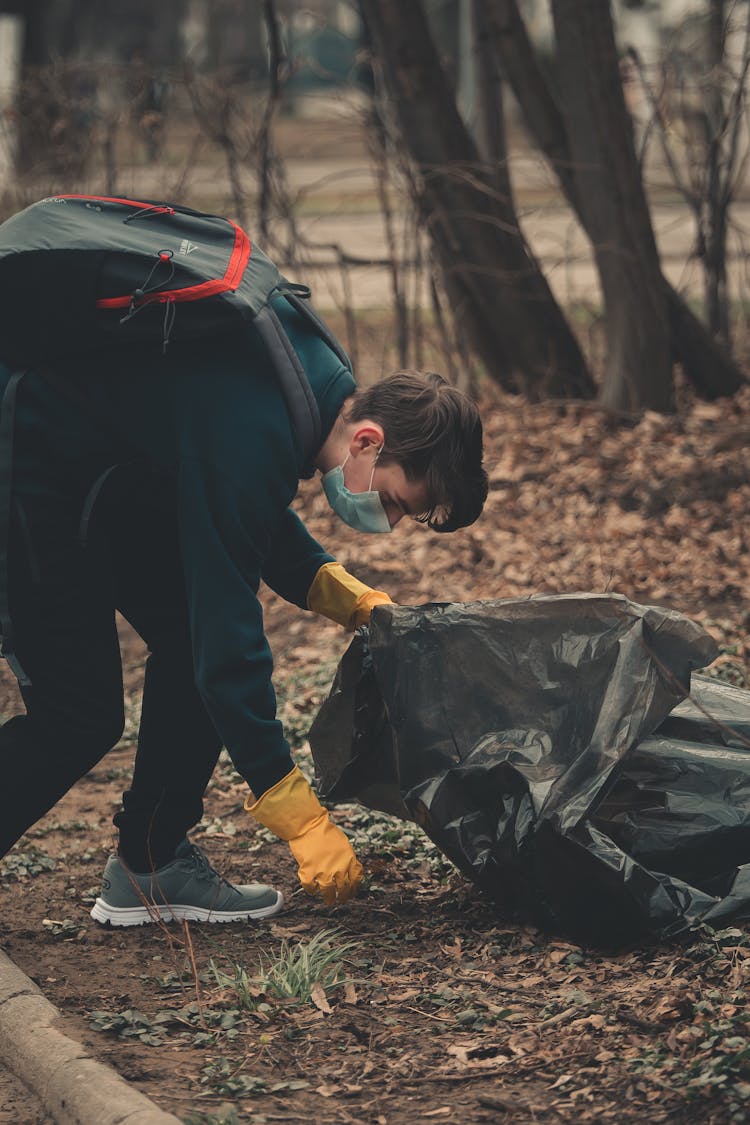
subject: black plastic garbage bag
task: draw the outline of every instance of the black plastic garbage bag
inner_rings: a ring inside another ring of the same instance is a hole
[[[750,912],[750,694],[697,676],[692,684],[697,706],[684,698],[692,671],[713,661],[717,647],[701,627],[675,611],[637,605],[620,596],[566,595],[417,607],[378,606],[368,630],[359,630],[341,662],[331,691],[309,734],[322,795],[332,800],[351,799],[419,823],[446,856],[501,906],[584,942],[618,944],[646,935],[669,937],[702,921],[722,923]]]

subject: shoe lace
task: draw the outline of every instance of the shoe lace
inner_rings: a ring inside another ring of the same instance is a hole
[[[185,858],[194,866],[196,877],[202,880],[209,881],[213,881],[217,880],[222,884],[233,889],[232,884],[220,874],[220,873],[210,862],[206,855],[199,846],[190,843],[190,856]]]

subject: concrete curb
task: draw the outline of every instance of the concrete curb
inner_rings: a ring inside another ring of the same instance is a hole
[[[0,1061],[38,1097],[47,1113],[60,1125],[181,1125],[180,1119],[159,1109],[148,1097],[134,1089],[110,1067],[92,1058],[83,1046],[66,1036],[56,1025],[64,1020],[61,1013],[47,1000],[39,988],[0,950]]]

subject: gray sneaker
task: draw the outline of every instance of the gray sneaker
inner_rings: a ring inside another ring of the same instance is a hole
[[[222,878],[199,847],[185,840],[176,849],[174,861],[151,873],[139,875],[128,870],[116,855],[110,856],[104,871],[102,892],[91,911],[91,917],[99,922],[116,926],[131,926],[160,921],[183,920],[213,922],[230,922],[264,918],[278,913],[283,905],[283,894],[271,887],[259,884],[234,886]]]

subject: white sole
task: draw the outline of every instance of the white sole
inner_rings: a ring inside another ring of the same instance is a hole
[[[174,921],[196,921],[212,923],[227,923],[261,919],[272,916],[280,912],[284,904],[283,894],[277,891],[275,903],[252,911],[224,912],[188,905],[175,904],[163,905],[152,904],[127,908],[120,908],[109,905],[99,896],[89,914],[98,923],[123,927]]]

